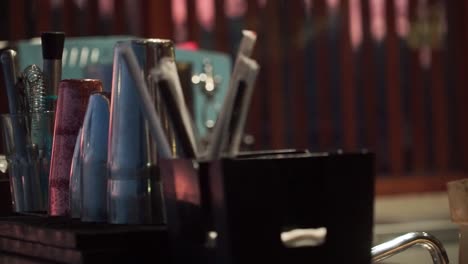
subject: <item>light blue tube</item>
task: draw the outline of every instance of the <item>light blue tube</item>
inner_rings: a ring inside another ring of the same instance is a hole
[[[107,219],[107,168],[106,168],[108,144],[109,116],[109,99],[102,93],[96,93],[91,95],[89,101],[82,129],[81,155],[82,159],[81,190],[81,220],[85,222],[105,222]]]

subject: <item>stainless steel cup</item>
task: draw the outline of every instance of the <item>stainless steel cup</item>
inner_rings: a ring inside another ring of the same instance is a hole
[[[141,73],[145,77],[154,106],[158,112],[174,153],[177,151],[177,142],[173,139],[168,120],[161,105],[160,97],[150,76],[150,72],[162,58],[174,58],[174,47],[172,41],[160,39],[140,39],[136,40],[117,42],[114,53],[113,78],[111,101],[109,139],[109,148],[107,164],[109,170],[107,191],[108,195],[108,222],[120,224],[164,223],[164,210],[162,206],[162,190],[157,167],[157,146],[150,134],[148,125],[142,114],[141,103],[136,89],[134,80],[122,55],[119,51],[121,46],[130,46],[136,55]]]

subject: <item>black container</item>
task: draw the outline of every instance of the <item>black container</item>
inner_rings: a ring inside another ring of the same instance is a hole
[[[228,158],[210,162],[200,162],[189,160],[166,160],[161,163],[161,175],[163,182],[168,231],[176,263],[230,263],[234,264],[253,263],[371,263],[370,253],[372,244],[374,186],[374,156],[370,153],[310,153],[306,151],[286,150],[269,152],[247,153],[234,159]],[[317,228],[327,227],[327,235],[325,243],[315,247],[286,248],[280,238],[281,232],[298,228]]]

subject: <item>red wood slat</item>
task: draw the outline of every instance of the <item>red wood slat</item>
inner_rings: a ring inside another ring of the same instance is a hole
[[[229,29],[227,23],[227,16],[225,15],[224,8],[224,0],[215,0],[215,23],[214,28],[215,46],[218,51],[227,53],[229,52],[228,35]]]
[[[387,49],[386,70],[386,89],[388,113],[388,131],[390,166],[391,171],[397,174],[403,172],[402,130],[401,92],[400,91],[401,87],[399,71],[399,41],[396,33],[395,20],[394,0],[386,0],[386,18],[387,32],[386,45]]]
[[[362,0],[361,5],[363,25],[363,40],[361,52],[362,56],[362,60],[361,71],[363,75],[362,79],[364,102],[364,110],[365,130],[366,136],[364,146],[375,152],[376,151],[377,143],[377,127],[376,86],[374,60],[373,51],[374,47],[370,27],[370,11],[369,0]]]
[[[147,34],[150,33],[150,29],[151,25],[147,25],[154,16],[155,18],[155,15],[148,11],[150,7],[152,0],[141,0],[140,3],[140,14],[141,12],[140,24],[142,28],[141,31],[144,37],[148,38],[152,36]]]
[[[133,1],[127,0],[126,2],[125,0],[126,14],[126,23],[130,32],[130,34],[137,36],[144,37],[144,24],[146,20],[146,15],[143,10],[143,1]]]
[[[98,1],[90,0],[88,0],[86,4],[86,9],[87,17],[86,24],[87,34],[90,35],[98,35],[100,27],[98,24],[99,22],[99,10]]]
[[[127,34],[127,32],[125,26],[126,21],[125,20],[125,9],[124,11],[125,5],[124,0],[115,0],[115,12],[113,32],[114,35],[118,35]]]
[[[459,168],[465,171],[468,171],[468,155],[467,146],[468,141],[465,134],[468,132],[466,122],[460,122],[460,117],[464,115],[463,108],[466,104],[466,101],[463,101],[461,92],[466,88],[462,86],[466,83],[466,74],[460,74],[468,66],[463,58],[466,58],[465,48],[467,43],[465,31],[466,27],[464,21],[463,15],[465,11],[463,7],[466,1],[446,1],[447,15],[447,27],[450,40],[449,39],[450,46],[448,50],[452,65],[447,65],[453,73],[452,72],[453,80],[453,93],[454,97],[453,102],[454,106],[453,117],[454,126],[453,126],[456,143],[454,146],[453,154],[458,156],[456,161],[461,163]]]
[[[452,14],[454,14],[452,19],[453,23],[448,26],[450,26],[449,30],[453,29],[454,33],[457,37],[456,41],[454,41],[454,47],[453,51],[455,59],[454,60],[455,65],[453,68],[456,73],[455,77],[456,83],[455,91],[456,97],[455,103],[457,116],[456,120],[457,128],[457,139],[459,140],[458,149],[460,156],[461,167],[464,172],[468,172],[468,137],[465,136],[468,134],[468,124],[466,121],[466,117],[465,113],[468,111],[466,86],[468,82],[467,70],[468,64],[467,60],[468,58],[468,53],[465,48],[468,44],[468,37],[466,33],[467,28],[466,21],[468,17],[463,15],[468,13],[468,3],[465,1],[447,1],[450,9],[452,8]]]
[[[71,37],[76,35],[74,19],[74,15],[73,17],[74,11],[73,4],[73,0],[63,0],[62,21],[63,24],[62,27],[66,35],[67,36]]]
[[[449,150],[451,171],[455,170],[459,170],[460,160],[460,153],[458,147],[460,145],[458,139],[458,129],[457,118],[458,114],[456,111],[456,107],[455,90],[458,84],[456,76],[455,61],[456,63],[454,51],[456,46],[455,43],[458,37],[454,30],[456,29],[452,23],[457,20],[454,18],[455,10],[453,10],[453,1],[444,3],[445,11],[445,16],[447,28],[446,49],[446,61],[445,65],[446,69],[446,73],[450,72],[446,77],[448,80],[448,84],[447,88],[450,92],[448,95],[449,135]]]
[[[444,86],[445,80],[443,62],[445,52],[441,50],[434,50],[432,53],[431,78],[431,85],[433,112],[434,145],[435,165],[438,170],[447,171],[449,162],[448,125],[448,118],[447,99]]]
[[[315,7],[313,26],[315,29],[320,31],[316,36],[316,42],[317,74],[317,102],[315,102],[317,105],[318,118],[317,122],[318,130],[318,140],[319,146],[321,151],[329,150],[333,145],[333,129],[331,109],[330,80],[330,68],[329,59],[330,61],[328,42],[325,30],[328,30],[322,26],[328,22],[326,22],[328,18],[326,2],[325,0],[318,0],[314,2],[313,12]]]
[[[247,28],[254,30],[258,30],[259,28],[259,19],[261,16],[262,9],[261,11],[258,5],[258,1],[249,1],[251,0],[247,1],[247,7],[245,19]]]
[[[24,0],[13,0],[15,1],[10,1],[10,40],[19,40],[25,38],[25,19],[24,21],[25,13],[25,5]]]
[[[200,36],[200,26],[198,22],[196,11],[196,9],[195,0],[186,0],[187,2],[187,20],[188,36],[188,40],[191,41],[195,41],[199,44]]]
[[[254,148],[258,149],[264,144],[263,140],[265,140],[261,137],[262,125],[262,107],[265,97],[262,93],[261,87],[265,83],[264,79],[264,75],[263,65],[260,65],[261,67],[255,86],[252,97],[248,115],[247,120],[246,133],[251,133],[255,139]],[[257,34],[260,29],[259,20],[260,15],[258,6],[256,1],[247,1],[248,5],[245,20],[246,28],[253,30],[257,32]],[[259,59],[259,47],[263,47],[264,35],[258,35],[255,47],[253,53],[252,57],[258,61]],[[260,60],[259,63],[263,63]]]
[[[10,32],[11,28],[10,24],[11,20],[11,10],[10,5],[11,7],[10,1],[3,1],[5,2],[0,2],[0,23],[3,27],[0,27],[0,39],[5,40],[9,40],[10,38]]]
[[[37,17],[37,29],[39,34],[44,31],[50,31],[52,27],[51,26],[51,9],[50,0],[39,0],[37,5],[35,6],[38,8],[38,12],[36,13]]]
[[[426,167],[426,160],[425,158],[427,150],[426,142],[427,132],[425,129],[425,116],[423,95],[424,93],[422,81],[422,71],[417,51],[412,51],[410,57],[410,73],[411,77],[410,82],[411,91],[410,96],[410,117],[412,129],[412,171],[423,171]]]
[[[341,18],[340,43],[341,65],[342,95],[342,106],[343,114],[342,112],[344,127],[343,135],[344,143],[344,149],[349,151],[355,149],[357,145],[356,124],[357,120],[356,107],[356,92],[354,76],[353,53],[350,36],[349,6],[349,0],[343,0],[341,3],[341,12],[340,10]]]
[[[377,175],[377,181],[375,187],[375,193],[377,196],[390,195],[406,195],[409,193],[424,193],[447,192],[447,182],[464,179],[468,177],[467,173],[451,172],[449,173],[437,173],[428,177],[428,174],[412,174],[407,177],[402,177],[402,175],[387,175],[383,176]]]
[[[426,166],[426,160],[425,158],[427,150],[426,142],[427,132],[425,129],[425,124],[424,97],[424,92],[422,80],[422,70],[419,58],[419,50],[414,48],[409,51],[410,61],[410,86],[410,117],[412,129],[411,128],[412,134],[412,170],[418,172],[425,170]],[[410,1],[410,18],[413,22],[416,18],[417,8],[417,3],[414,1]]]
[[[466,116],[468,112],[468,92],[466,88],[468,84],[468,54],[467,50],[468,44],[468,25],[467,27],[468,19],[468,5],[467,1],[446,1],[455,6],[454,8],[458,11],[454,18],[458,21],[451,26],[456,27],[458,39],[455,44],[455,55],[456,65],[455,69],[457,73],[458,80],[456,89],[456,93],[458,118],[457,122],[460,126],[458,139],[460,140],[460,148],[461,160],[464,171],[468,173],[468,124]]]
[[[145,21],[144,19],[145,37],[173,39],[173,26],[171,14],[172,14],[171,7],[171,1],[163,1],[145,0],[143,6]],[[188,0],[188,2],[194,2],[189,0]]]
[[[262,65],[268,79],[269,102],[270,112],[269,110],[271,126],[271,147],[274,149],[285,148],[285,129],[283,91],[284,87],[282,87],[283,81],[283,73],[281,69],[281,53],[280,38],[284,37],[279,34],[280,30],[279,7],[280,9],[279,1],[268,1],[264,10],[268,18],[268,30],[263,32],[266,36],[266,42],[268,45],[264,46],[267,52],[267,58],[264,65]]]
[[[289,39],[290,50],[287,55],[287,62],[292,69],[290,77],[291,87],[290,85],[292,101],[291,105],[292,109],[293,139],[293,147],[298,148],[307,148],[308,146],[307,114],[306,109],[307,100],[305,72],[304,66],[305,48],[305,38],[302,36],[306,18],[304,8],[304,1],[288,1],[288,9],[289,13],[288,17],[290,34]]]

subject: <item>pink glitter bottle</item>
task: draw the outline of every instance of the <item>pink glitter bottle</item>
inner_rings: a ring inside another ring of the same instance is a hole
[[[89,98],[92,92],[102,91],[102,84],[100,80],[86,79],[68,79],[61,81],[59,85],[58,98],[56,109],[54,132],[49,180],[49,215],[54,216],[64,216],[69,214],[69,186],[71,163],[77,136],[83,122]]]

